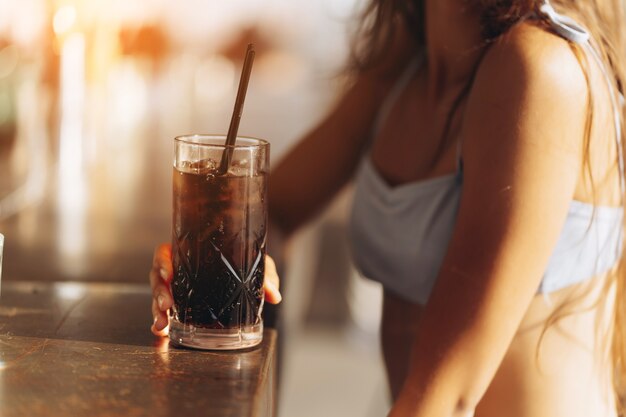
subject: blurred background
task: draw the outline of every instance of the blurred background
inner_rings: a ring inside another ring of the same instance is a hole
[[[350,30],[363,0],[179,0],[0,0],[0,232],[6,235],[3,280],[30,280],[146,282],[154,245],[169,240],[171,208],[171,164],[174,136],[187,133],[226,133],[246,44],[254,41],[258,50],[239,134],[269,139],[274,163],[331,108],[343,86],[341,72],[347,56]],[[360,279],[350,263],[344,224],[351,203],[348,188],[323,215],[289,241],[284,277],[286,284],[282,309],[283,335],[280,404],[280,416],[383,416],[388,403],[377,338],[381,297],[379,286]]]

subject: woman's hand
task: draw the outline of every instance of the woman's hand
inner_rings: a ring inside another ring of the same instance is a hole
[[[153,323],[150,330],[157,336],[166,336],[168,333],[169,318],[168,311],[173,305],[173,297],[171,292],[170,285],[173,275],[171,244],[161,244],[155,249],[152,268],[149,275],[153,298],[152,301],[152,307]],[[264,292],[266,301],[272,304],[277,304],[281,301],[282,297],[279,291],[279,278],[277,273],[275,264],[271,257],[266,256],[265,267]]]

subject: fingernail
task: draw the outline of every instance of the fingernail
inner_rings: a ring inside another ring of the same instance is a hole
[[[157,297],[157,301],[159,308],[159,309],[163,310],[163,306],[165,299],[165,297],[161,294]]]
[[[154,318],[153,316],[153,321],[152,325],[155,326],[158,318],[156,315]]]
[[[161,331],[164,326],[165,326],[162,322],[161,324],[159,318],[155,319],[154,327],[157,331]]]
[[[160,271],[160,275],[163,280],[167,280],[169,278],[169,274],[167,270],[165,268],[161,268]]]

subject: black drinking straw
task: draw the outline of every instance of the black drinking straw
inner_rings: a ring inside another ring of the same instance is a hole
[[[242,115],[244,103],[251,72],[253,62],[255,54],[254,46],[251,42],[247,47],[246,54],[240,80],[237,95],[231,120],[225,143],[225,149],[222,155],[220,166],[218,170],[218,175],[223,175],[227,173],[230,165],[235,144],[240,121]]]

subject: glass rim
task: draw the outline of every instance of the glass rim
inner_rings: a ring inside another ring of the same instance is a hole
[[[188,134],[184,135],[181,135],[174,138],[175,143],[182,143],[190,145],[195,145],[205,147],[210,147],[224,149],[222,148],[247,149],[252,149],[265,148],[270,146],[270,143],[266,140],[249,136],[237,135],[237,140],[241,139],[254,142],[255,143],[249,144],[234,143],[234,145],[226,146],[225,143],[220,144],[206,143],[201,142],[200,140],[213,139],[222,139],[224,143],[225,141],[227,134]]]

